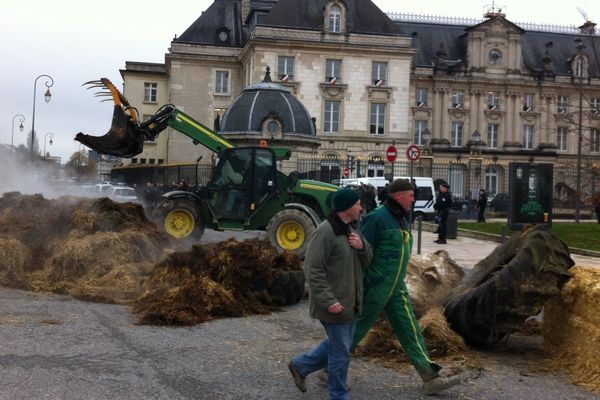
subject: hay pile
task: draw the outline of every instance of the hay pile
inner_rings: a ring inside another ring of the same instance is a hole
[[[303,294],[304,281],[299,257],[290,253],[279,254],[267,240],[251,239],[241,242],[231,239],[224,242],[208,245],[194,245],[190,251],[174,253],[158,264],[144,285],[144,293],[134,302],[134,312],[139,314],[139,323],[163,325],[194,325],[218,317],[238,317],[253,314],[269,313],[278,308],[275,304],[287,304],[286,299],[276,299],[277,291],[271,290],[271,285],[283,276],[299,276],[298,285]]]
[[[462,360],[473,359],[473,355],[468,355],[468,349],[463,339],[450,328],[440,308],[431,308],[419,321],[430,355],[435,361],[443,358],[451,360]],[[387,320],[381,317],[356,350],[356,354],[363,357],[375,359],[382,362],[387,366],[397,368],[406,365],[409,361]]]
[[[152,265],[147,260],[154,260],[161,255],[167,240],[146,217],[141,206],[130,203],[116,203],[107,198],[97,199],[84,199],[66,196],[53,200],[49,200],[40,195],[25,195],[15,192],[3,194],[0,201],[0,284],[13,288],[69,294],[77,298],[112,303],[123,303],[133,299],[140,293],[143,278],[149,274]]]
[[[600,358],[600,270],[577,266],[570,269],[572,277],[561,290],[561,295],[551,299],[544,305],[544,320],[542,329],[545,349],[551,358],[551,365],[555,368],[563,371],[567,371],[573,376],[576,383],[587,387],[595,392],[600,394],[600,366],[597,362]]]
[[[299,258],[290,254],[278,254],[268,241],[251,240],[240,243],[234,240],[205,246],[195,246],[190,250],[165,256],[165,248],[174,244],[146,218],[142,206],[131,203],[117,203],[107,198],[87,199],[66,196],[51,201],[40,195],[25,195],[11,191],[0,198],[0,285],[28,290],[59,293],[90,301],[127,304],[133,302],[142,323],[190,325],[221,316],[237,316],[271,312],[275,306],[298,302],[304,293],[304,279]]]

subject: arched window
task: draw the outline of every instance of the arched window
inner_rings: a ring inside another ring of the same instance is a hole
[[[337,5],[333,5],[329,8],[328,21],[328,32],[339,33],[341,32],[342,12],[341,8]]]

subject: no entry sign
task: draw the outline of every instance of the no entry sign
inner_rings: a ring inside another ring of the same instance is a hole
[[[386,154],[388,161],[393,162],[396,160],[397,156],[397,150],[395,146],[394,145],[390,145],[387,150],[386,153]]]

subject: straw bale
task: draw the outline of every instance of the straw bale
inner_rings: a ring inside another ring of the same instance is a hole
[[[600,357],[600,326],[598,313],[600,302],[600,270],[577,266],[570,269],[572,277],[561,290],[561,295],[551,299],[545,304],[543,328],[544,346],[551,359],[550,364],[555,368],[568,371],[576,383],[583,385],[600,394],[600,366],[597,361]]]
[[[29,263],[30,255],[26,246],[21,243],[18,239],[10,237],[0,237],[0,284],[12,288],[17,288],[24,289],[28,287],[26,274]]]

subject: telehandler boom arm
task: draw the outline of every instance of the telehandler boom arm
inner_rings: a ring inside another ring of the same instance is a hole
[[[140,122],[138,118],[138,113],[109,79],[103,77],[98,81],[92,81],[84,83],[91,88],[100,87],[107,90],[96,93],[96,96],[110,96],[115,104],[111,128],[105,135],[98,137],[79,132],[74,139],[101,153],[122,157],[132,157],[142,152],[144,140],[153,140],[165,129],[169,126],[193,139],[195,144],[199,143],[216,153],[229,148],[236,147],[231,142],[170,104],[164,105],[150,118],[146,121]]]

